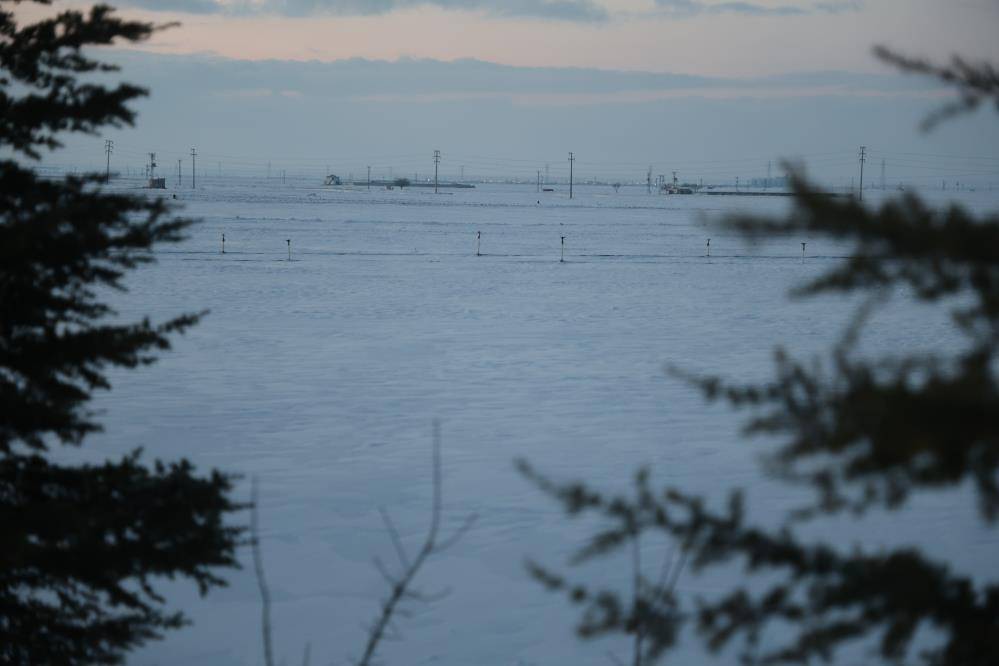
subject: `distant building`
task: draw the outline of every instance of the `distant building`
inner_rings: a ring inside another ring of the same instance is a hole
[[[334,174],[330,174],[325,178],[324,183],[325,186],[337,186],[342,185],[342,181],[340,177]]]

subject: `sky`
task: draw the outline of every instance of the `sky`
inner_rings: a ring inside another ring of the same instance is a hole
[[[981,58],[999,59],[999,40],[994,39],[999,22],[999,3],[994,0],[316,0],[120,0],[116,5],[129,8],[129,14],[157,21],[176,20],[183,24],[158,36],[147,46],[161,53],[211,53],[241,59],[333,60],[356,57],[393,60],[401,57],[449,60],[468,58],[519,66],[586,67],[724,76],[761,76],[798,71],[830,70],[875,71],[880,67],[870,56],[870,47],[878,42],[943,58],[958,50]]]
[[[894,72],[871,55],[871,47],[880,43],[910,54],[945,60],[955,53],[999,63],[999,0],[118,0],[123,16],[179,25],[160,32],[147,43],[117,47],[103,55],[123,65],[124,78],[147,85],[152,95],[141,103],[137,128],[107,135],[119,141],[120,158],[135,160],[153,150],[178,160],[195,144],[210,162],[296,171],[361,169],[372,163],[409,172],[439,148],[454,169],[464,166],[483,175],[527,176],[545,163],[559,165],[569,150],[579,153],[582,173],[608,178],[644,177],[647,166],[713,178],[734,178],[742,163],[751,164],[742,177],[759,176],[767,164],[790,158],[814,162],[821,175],[844,180],[854,172],[858,147],[865,144],[876,159],[892,158],[898,178],[968,177],[989,180],[999,167],[999,125],[988,112],[957,121],[927,136],[917,130],[920,118],[946,99],[947,91],[932,82]],[[63,160],[88,160],[104,137],[68,141]],[[26,19],[46,10],[28,7],[20,10]],[[86,5],[69,1],[56,7]]]

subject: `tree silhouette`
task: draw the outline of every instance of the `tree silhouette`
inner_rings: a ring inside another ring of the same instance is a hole
[[[520,469],[573,516],[596,514],[609,523],[580,549],[573,563],[636,545],[648,533],[667,534],[683,553],[668,565],[669,574],[651,581],[636,570],[636,588],[629,599],[612,590],[593,590],[533,562],[529,567],[536,580],[586,609],[578,632],[585,637],[622,632],[636,637],[635,664],[652,662],[673,646],[682,627],[692,623],[709,649],[718,650],[741,637],[744,663],[804,663],[830,659],[844,643],[858,639],[875,640],[884,660],[918,659],[926,664],[999,664],[999,584],[963,575],[915,548],[845,552],[820,540],[802,539],[800,527],[843,512],[861,514],[874,507],[892,510],[904,506],[915,493],[964,485],[974,488],[979,520],[993,530],[999,513],[999,365],[999,213],[977,218],[956,204],[937,211],[911,193],[873,208],[854,200],[818,195],[801,173],[792,178],[795,208],[786,218],[736,217],[726,223],[750,238],[800,232],[854,243],[850,257],[795,293],[801,297],[838,291],[869,294],[828,361],[798,361],[782,350],[777,351],[775,379],[763,385],[740,386],[717,377],[698,377],[675,369],[671,372],[696,385],[709,400],[721,400],[754,413],[744,430],[783,437],[783,444],[764,462],[767,473],[814,490],[814,500],[788,512],[778,529],[755,528],[747,518],[741,491],[733,490],[726,507],[714,510],[704,498],[673,488],[654,491],[644,470],[638,474],[634,497],[607,497],[584,483],[554,483],[521,460]],[[871,360],[856,353],[855,344],[866,319],[887,287],[906,286],[916,300],[942,307],[954,302],[953,320],[968,342],[964,352],[889,356]],[[933,75],[959,88],[960,99],[928,117],[929,125],[989,101],[999,104],[999,82],[994,68],[957,59],[942,68],[881,49],[876,53],[905,70]],[[686,562],[696,570],[741,563],[757,583],[685,608],[672,587]],[[912,656],[912,637],[929,626],[936,645]],[[781,645],[760,647],[762,632],[778,627],[787,639]]]
[[[228,499],[232,479],[218,471],[199,477],[189,462],[140,464],[139,452],[99,465],[66,466],[53,461],[52,446],[77,445],[101,427],[87,407],[92,391],[111,388],[105,372],[112,367],[134,367],[154,362],[156,352],[169,348],[169,336],[196,323],[201,314],[186,314],[163,323],[108,323],[116,313],[98,297],[100,288],[122,289],[125,272],[151,260],[154,245],[179,241],[190,221],[176,218],[164,201],[107,192],[98,174],[54,180],[40,178],[29,166],[45,152],[59,147],[60,132],[96,133],[101,127],[131,124],[135,115],[126,105],[146,92],[128,83],[110,87],[94,82],[96,75],[116,69],[85,56],[86,47],[144,40],[157,28],[149,24],[119,20],[108,6],[96,6],[87,12],[67,11],[30,25],[18,26],[10,1],[0,4],[0,146],[13,156],[0,161],[0,526],[0,662],[18,664],[81,664],[121,662],[124,652],[186,622],[181,613],[166,609],[152,582],[155,577],[184,577],[195,581],[202,593],[224,582],[214,568],[236,566],[235,553],[241,530],[224,524],[226,515],[239,507]]]

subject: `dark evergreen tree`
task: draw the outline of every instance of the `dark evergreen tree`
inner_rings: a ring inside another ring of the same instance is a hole
[[[217,567],[233,567],[241,530],[226,524],[227,515],[239,507],[228,498],[232,478],[216,471],[199,477],[189,462],[141,464],[138,453],[99,465],[65,466],[52,460],[52,446],[79,444],[100,426],[86,406],[93,390],[110,388],[105,372],[112,366],[134,367],[154,361],[156,351],[169,348],[169,336],[194,324],[201,315],[184,315],[164,323],[109,323],[114,311],[98,297],[99,288],[121,288],[124,272],[152,259],[154,245],[180,240],[190,221],[177,218],[163,201],[105,191],[98,175],[51,180],[39,177],[30,166],[46,151],[59,147],[60,132],[94,133],[102,127],[131,124],[135,115],[126,105],[146,92],[132,85],[102,86],[95,77],[115,69],[88,56],[87,47],[145,40],[156,28],[148,24],[120,20],[104,5],[85,12],[69,11],[31,25],[19,26],[13,11],[19,2],[0,3],[0,147],[7,156],[0,161],[0,662],[14,664],[81,664],[121,662],[124,652],[186,622],[181,613],[167,609],[151,583],[155,577],[187,577],[203,591],[222,583]]]
[[[733,491],[726,507],[713,510],[705,499],[676,489],[653,490],[644,471],[639,473],[634,497],[607,497],[583,483],[555,483],[521,462],[520,469],[573,515],[602,515],[609,527],[593,536],[574,558],[578,562],[637,545],[644,534],[659,533],[674,538],[681,552],[654,581],[637,574],[634,589],[627,597],[613,590],[591,590],[537,564],[529,565],[533,576],[550,589],[567,593],[571,601],[586,608],[578,631],[583,637],[622,632],[635,637],[635,664],[652,662],[673,646],[683,625],[693,624],[709,649],[718,650],[741,636],[745,663],[806,663],[833,658],[837,649],[854,640],[873,640],[885,661],[918,659],[921,663],[985,666],[999,664],[999,582],[975,580],[915,548],[848,552],[823,542],[799,537],[801,525],[840,513],[903,507],[914,493],[966,484],[974,488],[978,506],[969,508],[992,530],[999,515],[999,213],[978,218],[956,205],[937,211],[911,193],[873,209],[855,200],[822,196],[802,176],[794,177],[795,208],[786,219],[736,218],[726,223],[750,237],[805,233],[853,243],[852,256],[797,292],[801,297],[832,292],[867,293],[871,296],[828,361],[799,362],[778,350],[776,379],[764,385],[738,386],[716,377],[696,377],[674,371],[700,388],[709,400],[722,400],[754,412],[745,431],[784,437],[784,443],[767,459],[767,472],[815,491],[815,501],[789,512],[780,529],[755,528],[747,519],[740,491]],[[905,355],[866,360],[854,351],[856,338],[881,292],[893,286],[906,286],[916,300],[954,308],[953,319],[968,341],[965,350],[954,354]],[[877,54],[909,71],[932,75],[958,87],[959,99],[927,119],[930,124],[990,101],[999,105],[999,76],[994,68],[957,59],[943,67],[879,50]],[[741,563],[757,583],[686,608],[675,593],[676,579],[686,562],[696,570]],[[912,637],[921,629],[932,628],[937,645],[914,656]],[[762,648],[759,640],[764,629],[779,628],[785,644]]]

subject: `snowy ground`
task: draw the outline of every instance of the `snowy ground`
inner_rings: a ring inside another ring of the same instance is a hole
[[[277,661],[297,664],[310,643],[312,664],[346,663],[359,653],[386,586],[371,563],[373,557],[395,562],[377,507],[386,508],[414,549],[429,519],[431,422],[441,419],[444,449],[446,527],[456,526],[469,513],[479,514],[477,525],[460,544],[429,564],[419,583],[427,592],[450,587],[451,595],[398,620],[402,640],[386,643],[381,654],[387,664],[605,664],[609,649],[627,659],[625,642],[580,643],[571,632],[577,612],[527,579],[522,562],[528,556],[559,566],[592,525],[566,523],[558,509],[516,473],[511,462],[521,456],[560,479],[584,478],[610,491],[627,491],[636,468],[648,463],[656,481],[720,496],[732,485],[750,487],[750,514],[771,524],[793,499],[791,490],[763,479],[755,462],[763,444],[738,438],[739,416],[725,407],[707,406],[693,389],[663,374],[667,363],[747,381],[769,377],[775,344],[806,355],[830,347],[852,308],[847,300],[789,301],[786,289],[829,268],[844,252],[818,239],[785,239],[754,248],[710,225],[719,215],[733,211],[780,212],[787,199],[647,195],[641,189],[579,188],[571,202],[564,192],[536,194],[533,187],[493,186],[436,195],[429,191],[338,191],[279,184],[206,181],[204,188],[175,190],[187,214],[203,219],[185,244],[159,252],[159,262],[134,274],[127,294],[113,296],[125,318],[149,314],[155,320],[208,307],[212,313],[154,367],[114,374],[114,390],[96,400],[108,431],[91,439],[80,456],[112,456],[143,445],[149,457],[189,457],[199,464],[260,478],[263,555],[272,594]],[[134,654],[131,664],[260,665],[259,600],[251,567],[229,574],[231,586],[200,599],[189,584],[168,586],[170,602],[189,613],[195,624]],[[823,535],[844,546],[918,542],[980,576],[994,573],[999,539],[978,526],[966,491],[930,497],[903,514],[833,524]],[[866,344],[872,349],[938,348],[959,342],[944,319],[900,301],[876,318]],[[578,575],[626,591],[631,572],[608,560]],[[734,579],[723,576],[683,576],[679,588],[689,595],[725,589]],[[696,644],[688,640],[668,663],[702,663]],[[996,205],[991,193],[968,193],[968,204],[982,209]],[[669,545],[649,542],[645,559],[653,568]],[[474,256],[476,231],[482,231],[482,257]],[[566,236],[565,264],[559,262],[560,236]],[[223,231],[227,254],[218,253]]]

